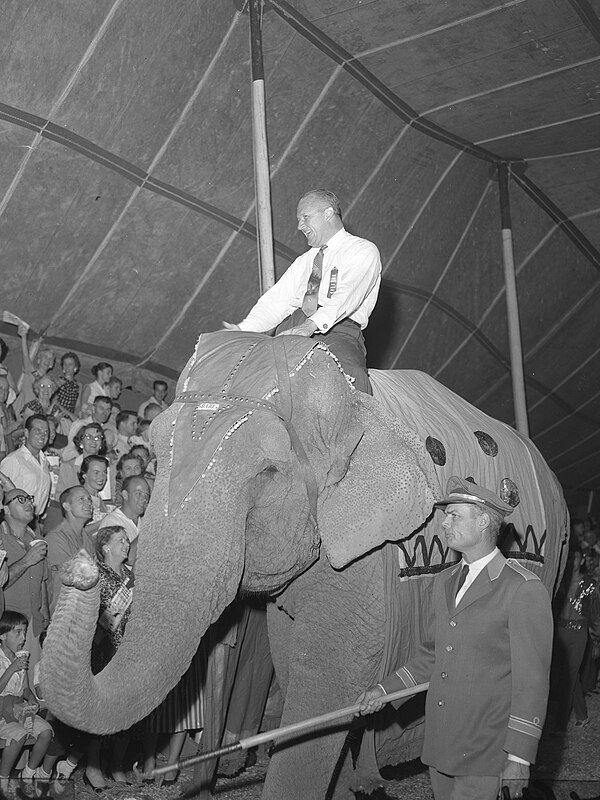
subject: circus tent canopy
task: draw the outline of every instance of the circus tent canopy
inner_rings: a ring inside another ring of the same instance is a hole
[[[513,424],[496,166],[508,163],[530,433],[576,506],[587,505],[591,492],[600,488],[600,346],[598,341],[600,246],[600,29],[598,0],[270,0],[265,7],[263,34],[276,271],[279,276],[304,245],[294,223],[298,195],[315,184],[333,188],[342,200],[347,228],[378,243],[384,264],[383,292],[367,333],[371,367],[423,369],[493,416]],[[2,307],[19,315],[56,346],[119,362],[136,386],[156,375],[174,377],[187,359],[199,333],[242,318],[259,294],[252,157],[248,20],[241,0],[4,0],[0,42],[2,93],[0,97],[0,226],[2,237]],[[0,334],[7,339],[14,329],[2,324]]]

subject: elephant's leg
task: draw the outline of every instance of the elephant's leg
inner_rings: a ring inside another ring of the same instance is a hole
[[[339,572],[332,570],[327,563],[320,562],[295,582],[281,600],[287,604],[294,618],[289,625],[273,626],[269,619],[269,632],[276,671],[283,658],[281,650],[288,649],[288,676],[282,725],[292,723],[352,704],[361,690],[375,679],[383,648],[384,622],[382,561],[378,553]],[[263,800],[301,800],[325,798],[348,731],[347,727],[338,726],[321,733],[277,747],[271,760],[264,787]],[[354,798],[348,787],[348,774],[344,768],[331,797],[337,800]],[[277,639],[280,632],[284,645]]]

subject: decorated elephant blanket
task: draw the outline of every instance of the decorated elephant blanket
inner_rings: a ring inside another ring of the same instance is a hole
[[[425,373],[414,370],[392,371],[371,370],[369,374],[375,398],[403,424],[417,432],[425,445],[434,465],[443,492],[450,474],[458,474],[494,491],[515,507],[499,544],[505,556],[517,559],[540,576],[551,594],[555,590],[556,567],[561,561],[568,534],[568,515],[559,483],[532,442],[507,425],[485,414]],[[441,525],[443,511],[436,510],[426,526],[398,544],[398,556],[402,574],[406,576],[432,573],[456,557],[445,545]]]

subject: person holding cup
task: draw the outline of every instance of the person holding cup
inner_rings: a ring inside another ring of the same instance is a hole
[[[38,639],[39,635],[48,625],[50,617],[49,613],[47,583],[49,575],[46,557],[47,553],[47,542],[39,538],[29,526],[34,517],[34,500],[25,490],[18,488],[5,490],[2,502],[4,513],[4,520],[0,525],[0,549],[6,551],[6,561],[8,568],[8,580],[4,590],[5,609],[22,613],[28,619],[27,641],[24,648],[31,652],[29,667],[31,673],[41,654]]]
[[[26,639],[27,619],[24,615],[13,611],[5,611],[0,619],[0,736],[6,743],[0,758],[0,790],[4,795],[8,794],[10,773],[15,764],[28,737],[33,737],[35,742],[29,756],[27,765],[20,771],[21,778],[49,780],[51,771],[44,769],[43,763],[53,736],[52,726],[37,714],[39,703],[30,688],[27,672],[29,661],[29,652],[23,648]]]

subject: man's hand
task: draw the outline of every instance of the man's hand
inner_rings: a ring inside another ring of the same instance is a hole
[[[385,703],[382,699],[385,695],[383,689],[377,685],[369,688],[360,694],[356,701],[356,704],[360,705],[358,715],[362,716],[374,713],[380,710],[384,707]]]
[[[16,656],[12,662],[10,667],[13,673],[23,670],[28,669],[30,655],[24,655]]]
[[[528,785],[530,773],[530,765],[523,764],[507,759],[506,764],[501,777],[501,784],[509,789],[511,799],[523,797],[523,789]]]
[[[306,320],[306,321],[299,325],[287,330],[283,331],[277,335],[296,335],[300,336],[309,337],[313,335],[318,329],[316,324],[309,319]]]
[[[236,331],[240,331],[240,329],[239,325],[222,321],[223,329]]]
[[[31,544],[26,554],[23,558],[28,564],[30,567],[38,563],[46,557],[48,547],[47,542],[38,540],[35,544]]]

